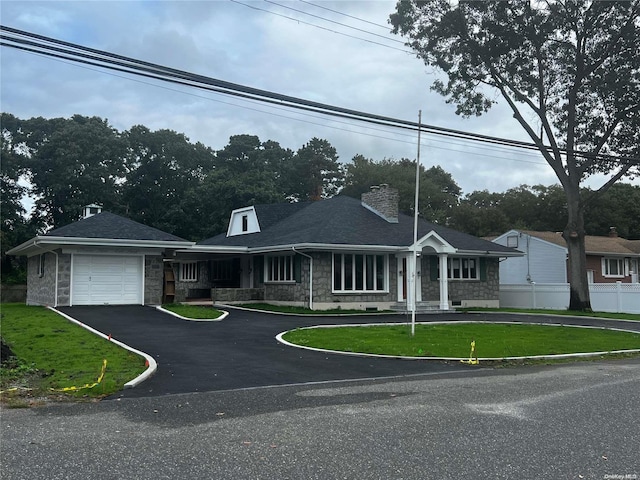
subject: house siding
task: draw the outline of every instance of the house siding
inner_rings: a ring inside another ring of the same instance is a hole
[[[567,279],[567,270],[566,263],[567,253],[565,248],[539,239],[532,236],[511,231],[495,239],[494,243],[507,246],[507,236],[518,235],[518,245],[516,249],[526,254],[524,256],[508,258],[500,264],[500,279],[503,284],[527,284],[531,282],[542,283],[565,283]]]

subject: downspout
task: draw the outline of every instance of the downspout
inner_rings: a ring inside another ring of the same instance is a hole
[[[59,257],[57,252],[55,251],[50,252],[54,254],[56,258],[55,277],[55,287],[54,304],[54,308],[58,308],[58,284],[59,278],[58,280],[59,274]]]
[[[291,247],[293,251],[305,257],[309,258],[310,262],[309,281],[309,309],[313,311],[313,257],[309,255],[302,252],[296,250],[295,247]]]

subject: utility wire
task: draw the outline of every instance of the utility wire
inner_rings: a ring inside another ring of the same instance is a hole
[[[388,30],[389,29],[388,25],[384,25],[373,22],[354,16],[335,10],[329,8],[322,5],[317,4],[307,1],[303,0],[299,0],[300,2],[319,8],[341,15],[372,25]]]
[[[288,6],[275,2],[271,0],[264,0],[265,2],[276,6],[294,11],[300,13],[335,24],[348,28],[361,32],[385,39],[385,40],[395,42],[405,46],[405,42],[366,30],[362,29],[339,22],[317,15],[310,13]]]
[[[231,2],[251,9],[268,13],[277,16],[299,23],[330,32],[336,34],[366,42],[376,45],[414,55],[414,52],[404,49],[388,45],[378,42],[348,34],[335,30],[291,17],[266,9],[261,8],[254,5],[244,3],[237,0],[230,0]]]
[[[419,128],[428,133],[461,139],[534,150],[539,150],[535,144],[466,132],[428,125],[419,125],[414,122],[353,110],[306,100],[199,75],[75,44],[3,26],[0,26],[0,31],[10,32],[10,35],[0,34],[1,45],[72,61],[170,82],[220,93],[293,108],[370,123],[415,131]],[[640,163],[639,158],[613,156],[600,154],[598,158],[614,161]],[[575,155],[593,158],[595,156],[582,152],[574,152]]]

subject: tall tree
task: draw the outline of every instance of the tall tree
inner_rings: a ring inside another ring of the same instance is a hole
[[[338,160],[337,150],[326,140],[314,137],[297,151],[293,159],[292,168],[287,172],[290,182],[290,191],[292,200],[317,200],[330,197],[338,193],[344,182],[344,171]]]
[[[496,91],[511,109],[515,118],[537,146],[563,186],[567,202],[567,221],[563,231],[569,252],[570,310],[590,310],[584,241],[585,231],[584,211],[588,203],[624,176],[638,171],[640,151],[640,54],[637,43],[640,26],[640,0],[606,2],[574,0],[557,1],[451,2],[447,0],[400,0],[390,18],[394,31],[410,38],[408,44],[426,64],[441,69],[447,76],[447,82],[436,81],[432,87],[457,106],[457,113],[465,116],[480,115],[490,109]],[[586,198],[581,195],[580,186],[585,177],[598,172],[611,175],[610,179]],[[603,154],[624,155],[626,159],[616,160]]]
[[[122,190],[122,202],[128,216],[135,220],[188,239],[200,222],[196,212],[185,205],[189,190],[197,189],[214,163],[214,152],[200,143],[192,144],[185,135],[171,130],[150,131],[147,127],[138,125],[123,133],[128,145],[128,172]]]
[[[386,183],[398,189],[400,199],[399,208],[404,214],[412,215],[413,209],[415,186],[415,162],[407,159],[395,160],[391,159],[373,160],[357,154],[346,167],[345,184],[341,194],[359,198],[361,194],[368,191],[371,186]],[[437,166],[426,169],[420,164],[420,175],[419,214],[427,220],[447,225],[457,204],[461,190],[449,173]]]
[[[79,219],[83,206],[92,203],[98,203],[110,210],[117,210],[119,201],[119,186],[125,177],[125,166],[126,144],[117,130],[110,126],[107,121],[99,118],[75,115],[69,119],[54,119],[43,124],[42,119],[32,119],[26,122],[25,128],[29,128],[38,140],[27,162],[29,180],[32,184],[31,193],[35,198],[33,217],[38,218],[49,227],[58,227]]]

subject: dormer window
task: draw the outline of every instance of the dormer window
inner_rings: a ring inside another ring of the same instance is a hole
[[[253,206],[249,207],[246,207],[232,211],[227,232],[227,237],[246,234],[257,233],[261,231],[256,212]]]

